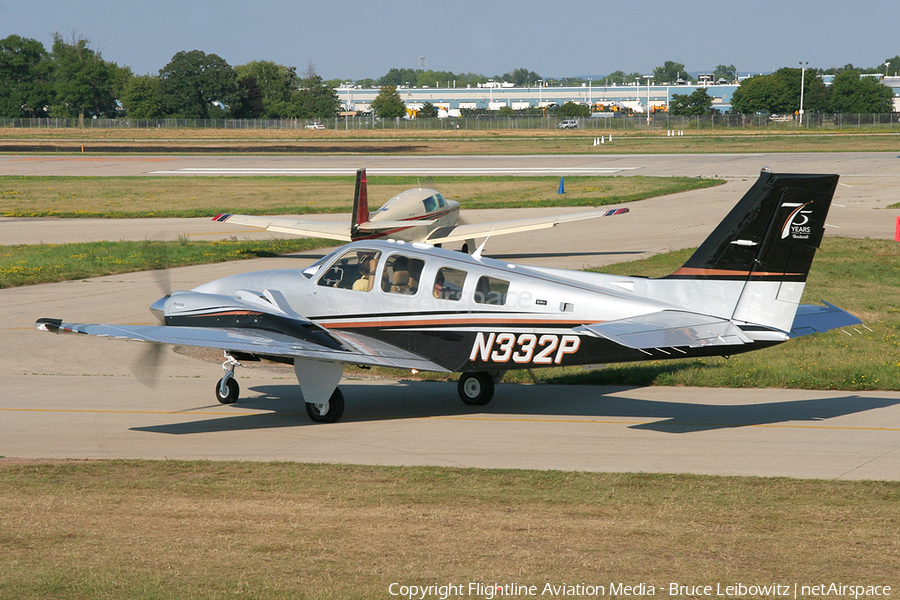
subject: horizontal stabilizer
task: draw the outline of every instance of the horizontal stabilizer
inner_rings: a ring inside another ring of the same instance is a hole
[[[861,324],[861,320],[853,315],[834,305],[823,301],[826,306],[810,305],[799,305],[790,332],[790,337],[798,337],[815,333],[822,332],[837,328]]]
[[[638,349],[645,349],[675,347],[698,347],[724,345],[741,345],[753,342],[738,327],[728,320],[706,315],[676,311],[663,311],[629,318],[586,325],[574,329],[577,332],[589,332],[629,348]]]
[[[232,328],[138,325],[70,324],[57,319],[40,319],[34,324],[38,330],[56,333],[73,333],[120,339],[136,340],[155,343],[212,348],[258,356],[296,357],[340,363],[445,372],[444,368],[418,355],[395,346],[364,336],[335,331],[329,332],[341,340],[350,350],[333,349],[313,342],[276,332],[251,328]]]

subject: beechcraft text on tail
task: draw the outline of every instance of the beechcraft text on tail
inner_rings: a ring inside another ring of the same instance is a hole
[[[333,239],[347,242],[352,241],[391,239],[411,242],[420,241],[435,245],[465,240],[464,251],[474,251],[476,238],[518,233],[548,228],[564,223],[624,214],[629,212],[628,208],[603,209],[586,212],[468,225],[459,224],[460,203],[445,198],[434,189],[416,188],[407,190],[393,197],[373,213],[369,211],[365,168],[357,172],[356,187],[350,223],[325,222],[278,217],[253,216],[233,214],[222,214],[212,217],[214,221],[261,228],[274,232]]]
[[[828,303],[823,306],[799,304],[837,182],[838,175],[776,174],[766,171],[682,267],[663,278],[632,277],[517,265],[439,248],[420,242],[360,240],[341,247],[305,269],[273,270],[232,276],[160,298],[150,308],[162,323],[153,327],[77,324],[42,318],[35,324],[39,330],[223,349],[225,374],[214,387],[220,403],[236,402],[240,392],[233,370],[243,361],[266,359],[292,364],[310,417],[319,422],[337,422],[344,410],[344,398],[337,387],[345,364],[460,373],[458,388],[461,399],[471,405],[487,404],[505,370],[733,354],[766,348],[799,336],[859,323],[856,317]]]

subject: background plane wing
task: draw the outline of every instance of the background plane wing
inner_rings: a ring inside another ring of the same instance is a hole
[[[600,210],[547,217],[541,217],[476,224],[450,226],[437,229],[425,240],[429,243],[434,244],[465,240],[492,235],[502,235],[553,227],[561,223],[577,221],[624,214],[630,211],[627,207],[616,209]]]
[[[261,356],[295,357],[339,363],[423,370],[427,371],[448,372],[445,368],[418,355],[378,340],[357,334],[330,330],[331,335],[340,339],[346,349],[334,349],[310,341],[271,331],[248,328],[187,327],[182,326],[81,324],[65,323],[55,319],[40,319],[34,324],[38,330],[56,333],[73,333],[173,345],[181,345],[221,349],[226,351]]]
[[[260,228],[270,231],[312,237],[318,237],[343,241],[347,242],[351,241],[350,228],[346,223],[292,219],[280,217],[256,216],[223,213],[212,218],[215,221]]]

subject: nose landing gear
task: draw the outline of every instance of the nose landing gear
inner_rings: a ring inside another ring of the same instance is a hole
[[[235,367],[243,365],[226,352],[225,355],[226,361],[221,365],[226,374],[216,383],[216,399],[223,404],[232,404],[238,399],[240,392],[240,387],[238,383],[234,378]]]

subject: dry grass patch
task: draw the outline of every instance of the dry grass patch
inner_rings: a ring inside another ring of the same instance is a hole
[[[868,131],[792,131],[743,129],[686,131],[684,136],[668,137],[663,125],[660,130],[642,131],[621,128],[616,122],[606,129],[567,130],[547,129],[417,129],[412,122],[407,129],[330,130],[142,129],[40,129],[0,128],[0,152],[38,153],[157,153],[166,152],[199,153],[215,152],[234,153],[343,154],[404,153],[425,155],[434,154],[541,154],[551,153],[576,154],[783,152],[892,152],[897,150],[898,133],[879,133]],[[594,139],[601,135],[613,135],[613,142],[594,147]]]
[[[470,581],[509,584],[644,582],[662,587],[672,581],[783,583],[837,581],[900,586],[900,537],[898,530],[900,484],[717,477],[307,465],[302,464],[114,461],[7,465],[0,461],[0,552],[0,596],[12,598],[386,598],[389,583],[424,584]]]
[[[293,214],[349,212],[352,206],[353,177],[45,177],[0,176],[0,216],[36,217],[45,216],[69,217],[90,216],[112,217],[211,216],[221,212],[260,214]],[[464,209],[554,206],[598,206],[630,201],[722,184],[722,180],[691,178],[655,177],[566,177],[566,194],[558,195],[559,177],[379,177],[368,178],[370,206],[376,208],[401,191],[418,186],[437,188],[445,197],[459,201]]]

